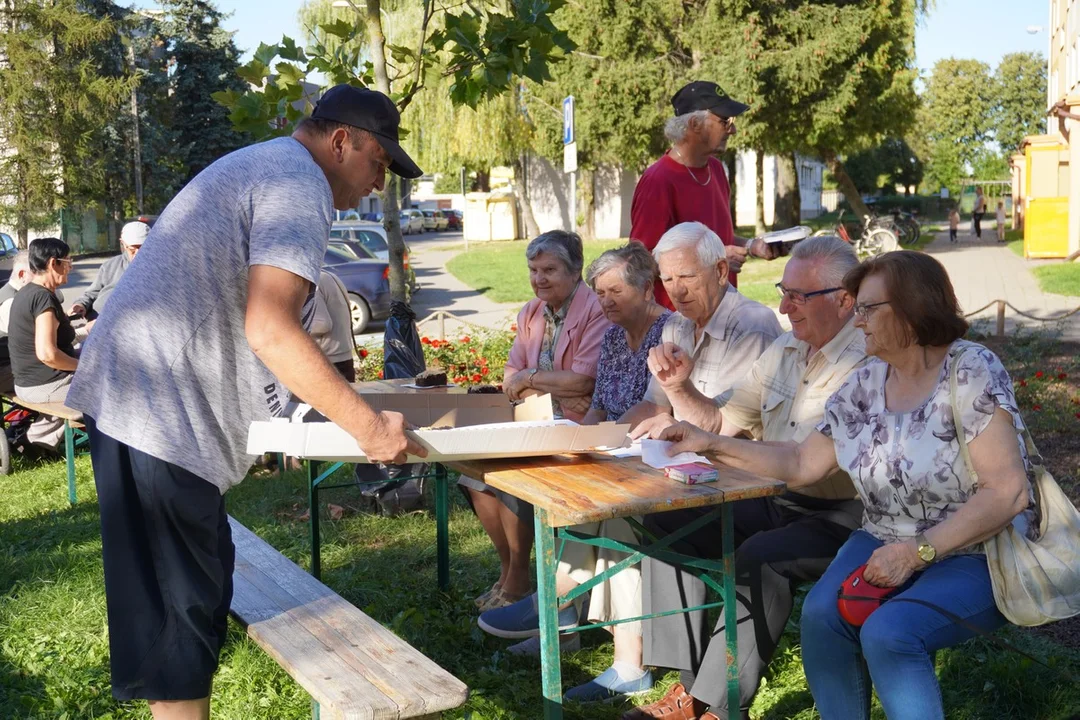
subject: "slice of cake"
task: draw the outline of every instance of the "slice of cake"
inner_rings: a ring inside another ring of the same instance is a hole
[[[435,387],[447,385],[447,375],[445,371],[440,369],[433,369],[423,371],[415,376],[414,381],[415,385],[422,387]]]

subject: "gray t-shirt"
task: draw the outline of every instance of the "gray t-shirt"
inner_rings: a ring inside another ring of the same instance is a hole
[[[100,431],[138,450],[191,471],[225,491],[242,480],[254,459],[245,452],[249,423],[280,414],[288,394],[251,350],[244,335],[249,265],[268,265],[286,270],[316,285],[333,217],[331,189],[321,169],[298,141],[282,138],[241,149],[215,162],[190,182],[163,211],[134,262],[124,274],[110,298],[108,311],[97,322],[84,347],[66,403],[94,418]],[[313,288],[303,309],[305,327],[309,326],[314,304]]]

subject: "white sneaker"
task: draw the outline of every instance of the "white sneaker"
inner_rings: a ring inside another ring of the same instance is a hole
[[[540,657],[540,639],[537,635],[507,648],[507,652],[520,656],[529,656]],[[580,650],[581,646],[580,633],[568,633],[559,635],[559,647],[560,653],[573,652]]]

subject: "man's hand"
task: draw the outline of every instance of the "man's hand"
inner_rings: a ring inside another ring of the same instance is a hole
[[[879,587],[897,587],[905,583],[915,571],[923,567],[924,563],[919,557],[913,541],[887,544],[880,547],[870,556],[863,576],[867,582]]]
[[[645,419],[636,426],[632,428],[629,434],[632,440],[637,440],[644,437],[656,438],[663,429],[675,424],[675,419],[669,414],[663,413]]]
[[[368,429],[363,437],[357,437],[357,443],[371,461],[389,464],[401,464],[405,462],[407,454],[426,458],[427,450],[404,432],[410,427],[401,413],[388,411],[377,413],[375,421]]]
[[[730,273],[735,274],[739,273],[743,264],[746,261],[748,250],[740,245],[725,245],[726,257]]]
[[[70,314],[75,315],[79,317],[85,317],[87,312],[85,307],[83,305],[76,303],[71,307]]]
[[[754,238],[749,247],[749,253],[751,256],[767,260],[772,260],[779,256],[777,244],[767,243],[761,238]]]
[[[715,455],[720,453],[720,445],[725,439],[708,432],[686,422],[680,422],[663,429],[653,436],[658,439],[674,443],[668,450],[669,455],[673,456],[681,452],[705,453]]]
[[[676,392],[689,383],[694,364],[692,358],[680,347],[673,343],[663,343],[649,350],[647,362],[649,370],[666,392]]]
[[[525,398],[524,393],[530,389],[528,383],[533,373],[528,369],[522,369],[508,379],[505,379],[503,384],[504,392],[512,402],[520,402]]]

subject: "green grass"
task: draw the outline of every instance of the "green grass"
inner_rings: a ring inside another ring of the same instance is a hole
[[[1070,263],[1058,263],[1042,265],[1033,268],[1032,271],[1038,282],[1040,287],[1044,292],[1068,296],[1080,296],[1080,263],[1072,262]]]
[[[1024,257],[1024,242],[1022,229],[1011,229],[1006,231],[1006,238],[1007,246],[1013,253],[1022,258]]]
[[[149,719],[145,704],[117,704],[110,697],[107,640],[97,508],[89,461],[83,456],[77,460],[79,505],[68,506],[62,462],[29,465],[17,459],[17,473],[0,480],[5,492],[0,517],[0,718]],[[505,643],[478,631],[471,599],[497,577],[498,560],[478,522],[455,493],[450,522],[452,588],[444,594],[435,588],[434,518],[422,512],[391,519],[349,510],[342,520],[323,522],[323,578],[326,584],[467,683],[472,693],[465,707],[444,714],[449,720],[532,720],[543,716],[538,661],[508,656]],[[1080,691],[1044,669],[978,640],[937,655],[948,717],[975,720],[995,718],[1065,719],[1080,706]],[[309,697],[233,623],[214,685],[214,717],[229,720],[301,720],[310,717]],[[230,513],[304,568],[308,566],[307,524],[296,519],[305,506],[305,478],[295,473],[250,477],[226,497]],[[752,709],[753,718],[818,718],[803,675],[798,644],[797,609]],[[605,631],[589,631],[581,651],[562,656],[563,686],[581,683],[606,668],[612,660],[612,645]],[[1066,651],[1034,634],[1009,630],[1007,637],[1037,657],[1051,658],[1072,673],[1080,672],[1080,653]],[[628,703],[567,709],[568,719],[615,720],[630,707]],[[322,500],[355,509],[361,502],[357,491],[345,489],[324,492]],[[638,702],[652,702],[677,680],[677,673],[660,671],[657,688]],[[875,704],[874,718],[884,717]]]
[[[495,302],[506,303],[524,303],[535,297],[529,282],[524,242],[491,242],[473,246],[469,251],[458,254],[447,263],[447,270],[457,278]],[[626,244],[625,240],[587,242],[584,245],[585,268],[598,256],[605,251]]]

